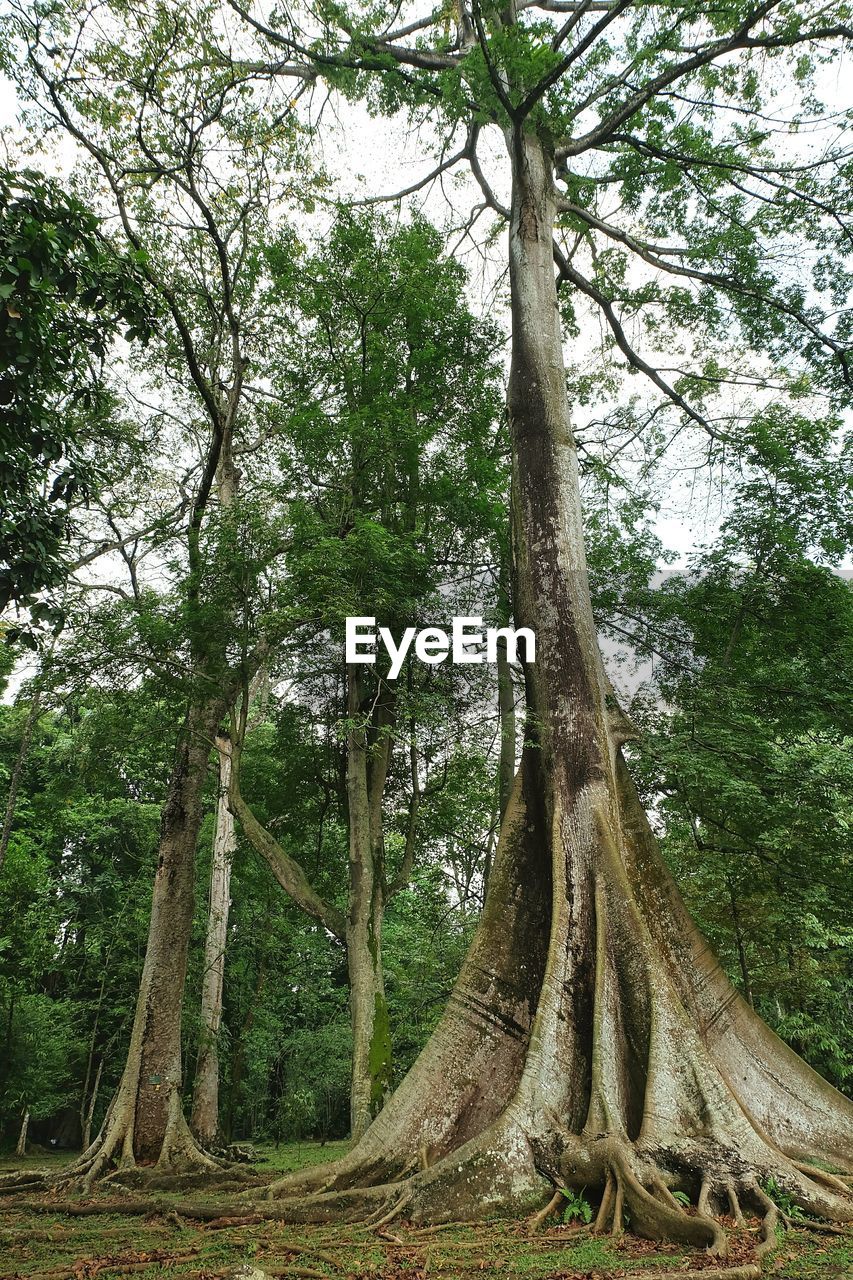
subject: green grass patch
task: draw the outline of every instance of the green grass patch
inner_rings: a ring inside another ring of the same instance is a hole
[[[262,1159],[259,1169],[263,1171],[273,1170],[285,1173],[335,1160],[346,1153],[350,1148],[349,1140],[327,1142],[323,1144],[316,1142],[298,1142],[276,1145],[271,1143],[255,1144],[255,1149]]]

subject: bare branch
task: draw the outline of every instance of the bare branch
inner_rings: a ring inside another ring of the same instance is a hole
[[[748,286],[735,278],[689,266],[681,262],[670,262],[660,255],[674,251],[646,244],[627,233],[597,218],[587,210],[568,201],[558,199],[557,208],[581,219],[588,225],[627,247],[644,261],[663,272],[684,279],[692,279],[737,296],[757,301],[792,319],[832,352],[838,359],[845,382],[851,380],[848,366],[849,349],[824,332],[803,313],[782,299]]]
[[[165,522],[172,519],[179,518],[185,513],[188,504],[184,501],[170,511],[142,529],[111,541],[103,541],[98,543],[94,550],[80,557],[69,566],[69,572],[74,573],[102,556],[122,548],[145,537],[149,534],[163,528]]]
[[[628,341],[627,337],[611,302],[598,288],[571,265],[556,242],[553,247],[554,258],[559,272],[558,286],[563,281],[570,283],[595,302],[605,316],[617,345],[630,365],[645,374],[672,402],[716,440],[724,441],[725,437],[719,432],[673,388],[660,376],[659,372],[636,352]]]
[[[444,160],[424,177],[411,185],[399,191],[389,194],[364,198],[350,203],[356,206],[367,206],[399,200],[420,190],[432,183],[444,173],[456,166],[459,162],[471,158],[471,140],[473,129],[473,125],[465,145],[448,159]]]

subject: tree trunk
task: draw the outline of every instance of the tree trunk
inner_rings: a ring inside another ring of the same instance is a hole
[[[516,734],[515,695],[511,669],[508,659],[506,639],[502,639],[497,646],[497,671],[500,742],[498,773],[498,789],[499,813],[502,821],[510,797],[516,770]],[[510,626],[512,619],[506,566],[502,564],[499,585],[500,607],[500,626]]]
[[[15,1150],[15,1156],[18,1158],[25,1158],[27,1150],[27,1137],[30,1114],[29,1106],[25,1106],[18,1138]]]
[[[230,883],[233,854],[236,847],[235,822],[228,803],[231,771],[230,739],[220,736],[216,740],[218,751],[219,794],[212,854],[210,892],[201,1003],[201,1039],[194,1083],[191,1128],[200,1143],[207,1147],[213,1146],[219,1135],[219,1066],[218,1037],[221,1023],[224,977],[224,964],[230,901]]]
[[[393,714],[386,701],[377,702],[367,727],[361,682],[353,666],[347,668],[348,712],[351,724],[347,742],[347,789],[349,840],[349,896],[346,927],[346,942],[353,1049],[351,1076],[351,1135],[354,1141],[361,1138],[384,1103],[391,1087],[391,1042],[382,966],[382,929],[384,909],[382,801],[391,753],[391,731]]]
[[[84,1175],[88,1184],[115,1158],[123,1168],[139,1163],[177,1170],[193,1166],[215,1167],[195,1145],[182,1112],[181,1014],[194,903],[195,852],[202,815],[202,798],[211,746],[227,703],[223,696],[191,707],[181,734],[167,796],[162,812],[158,863],[155,876],[147,947],[125,1069],[98,1137],[67,1172],[69,1177]]]
[[[626,1212],[636,1233],[723,1250],[725,1238],[714,1212],[741,1214],[741,1201],[764,1216],[763,1246],[772,1247],[777,1212],[763,1188],[769,1178],[805,1210],[837,1220],[853,1219],[853,1199],[842,1181],[809,1161],[849,1168],[853,1149],[853,1106],[782,1044],[735,991],[691,920],[664,863],[620,753],[625,736],[601,662],[588,588],[576,453],[570,424],[553,263],[553,160],[540,138],[517,127],[508,136],[513,178],[509,253],[513,327],[508,409],[514,452],[515,619],[537,633],[537,660],[524,671],[530,724],[514,801],[508,806],[482,924],[443,1021],[397,1094],[354,1151],[320,1179],[303,1176],[278,1184],[285,1195],[320,1188],[337,1191],[293,1203],[294,1217],[324,1217],[332,1211],[441,1220],[517,1211],[552,1200],[554,1188],[571,1187],[601,1201],[595,1226],[621,1231]],[[484,976],[493,980],[476,1012],[491,1023],[489,1037],[465,1024],[457,1005]],[[415,1176],[392,1183],[416,1161],[423,1134],[438,1139]],[[516,1017],[495,1019],[506,1008],[513,977],[526,998]],[[697,1209],[685,1213],[674,1192],[690,1196]],[[491,1038],[487,1066],[478,1051]]]
[[[81,1107],[81,1144],[83,1151],[89,1147],[91,1142],[91,1128],[104,1062],[103,1056],[99,1061],[91,1094],[86,1103],[84,1094],[84,1103]],[[85,1087],[88,1087],[88,1079]]]

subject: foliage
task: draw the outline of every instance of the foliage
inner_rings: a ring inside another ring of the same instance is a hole
[[[566,1223],[577,1220],[587,1224],[591,1223],[593,1216],[593,1209],[583,1192],[578,1192],[563,1188],[562,1193],[565,1201],[562,1213],[562,1221]]]
[[[12,602],[29,605],[34,617],[57,620],[35,596],[61,579],[70,517],[76,505],[88,499],[104,479],[110,449],[126,443],[114,419],[114,405],[105,376],[105,365],[113,340],[121,334],[127,342],[149,338],[153,310],[141,278],[137,256],[120,250],[105,236],[101,221],[77,195],[33,170],[0,171],[0,493],[0,610]]]

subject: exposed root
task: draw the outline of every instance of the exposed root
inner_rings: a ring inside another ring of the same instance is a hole
[[[413,1195],[411,1188],[406,1188],[387,1211],[375,1214],[366,1219],[365,1225],[369,1226],[377,1230],[383,1227],[400,1216],[411,1203]]]
[[[847,1182],[851,1180],[831,1173],[813,1165],[794,1161],[793,1165],[797,1170],[816,1182],[844,1195],[850,1192]]]
[[[792,1230],[807,1230],[824,1234],[834,1234],[849,1237],[850,1233],[849,1229],[842,1225],[810,1219],[798,1216],[789,1218],[786,1215],[785,1220],[787,1226]]]
[[[544,1208],[539,1211],[530,1219],[529,1228],[532,1233],[539,1230],[546,1220],[554,1213],[558,1210],[565,1201],[565,1197],[562,1191],[557,1190]]]
[[[611,1169],[608,1169],[601,1203],[592,1229],[594,1234],[599,1234],[605,1232],[612,1215],[616,1190],[616,1181]]]
[[[759,1203],[765,1210],[762,1220],[760,1241],[756,1248],[756,1255],[760,1260],[768,1256],[777,1248],[776,1228],[778,1224],[779,1214],[778,1208],[757,1183],[753,1182],[751,1186],[752,1193]]]
[[[678,1147],[650,1148],[641,1143],[632,1144],[616,1136],[600,1135],[593,1138],[573,1137],[564,1140],[559,1175],[564,1186],[601,1188],[601,1200],[592,1232],[621,1234],[626,1213],[635,1234],[654,1240],[669,1239],[725,1256],[727,1235],[715,1215],[728,1207],[738,1227],[745,1227],[743,1204],[756,1207],[761,1217],[758,1257],[764,1257],[776,1247],[776,1228],[781,1220],[790,1226],[823,1228],[834,1234],[844,1234],[844,1224],[853,1221],[853,1198],[847,1190],[840,1194],[837,1179],[811,1181],[780,1153],[765,1148],[765,1162],[759,1165],[746,1164],[743,1154],[710,1142],[685,1141]],[[771,1176],[801,1211],[810,1212],[822,1221],[784,1215],[762,1186]],[[687,1196],[696,1197],[694,1211],[687,1208]],[[727,1176],[727,1170],[737,1170],[737,1176]]]
[[[566,1145],[561,1171],[568,1186],[603,1186],[602,1200],[593,1230],[600,1233],[610,1228],[615,1237],[623,1232],[625,1212],[629,1215],[632,1231],[645,1238],[656,1240],[672,1240],[721,1255],[725,1253],[726,1236],[720,1224],[704,1209],[689,1215],[676,1198],[662,1170],[625,1141],[612,1137],[603,1136],[595,1139],[570,1138]],[[704,1198],[707,1206],[708,1191]]]
[[[712,1212],[711,1205],[711,1196],[712,1186],[711,1182],[707,1177],[703,1177],[697,1203],[697,1207],[700,1214],[707,1216],[711,1216]]]
[[[31,1171],[16,1171],[0,1175],[0,1195],[15,1195],[23,1191],[31,1191],[48,1187],[53,1176],[49,1170],[33,1170]]]
[[[729,1178],[725,1184],[725,1188],[728,1198],[730,1210],[735,1222],[738,1227],[743,1227],[745,1222],[736,1188],[734,1182]]]
[[[655,1272],[655,1280],[753,1280],[761,1275],[761,1267],[757,1264],[746,1264],[729,1268],[707,1268],[675,1271]]]
[[[615,1181],[616,1188],[614,1198],[614,1203],[612,1219],[611,1234],[614,1238],[620,1238],[624,1231],[624,1189],[622,1181],[616,1176]]]
[[[124,1078],[118,1092],[109,1108],[101,1130],[91,1145],[57,1177],[52,1178],[53,1185],[60,1188],[79,1183],[85,1192],[89,1192],[96,1181],[113,1182],[120,1177],[124,1184],[139,1184],[166,1189],[187,1189],[200,1179],[208,1179],[229,1167],[227,1163],[207,1154],[197,1144],[183,1116],[179,1092],[174,1091],[170,1097],[168,1117],[158,1159],[154,1166],[138,1166],[134,1151],[135,1108],[136,1092]],[[245,1175],[231,1170],[231,1181],[243,1181]],[[125,1069],[128,1079],[134,1078],[130,1065]]]
[[[677,1213],[683,1212],[683,1207],[676,1198],[658,1173],[651,1177],[651,1187],[653,1191],[662,1202],[667,1205]]]

